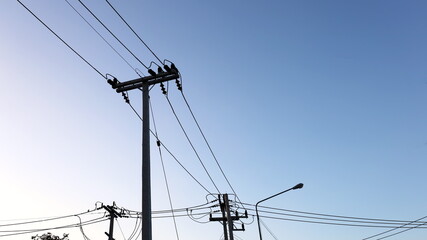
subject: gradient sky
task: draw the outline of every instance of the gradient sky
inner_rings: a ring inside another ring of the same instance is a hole
[[[303,181],[305,187],[270,200],[264,205],[303,211],[372,218],[414,220],[427,215],[427,193],[425,189],[427,162],[427,1],[367,1],[253,1],[194,1],[126,1],[110,0],[161,59],[168,59],[176,63],[183,77],[184,92],[226,174],[243,202],[254,203]],[[0,5],[0,62],[2,90],[0,97],[0,201],[2,208],[0,221],[72,214],[94,208],[97,201],[139,210],[141,199],[141,123],[133,112],[105,81],[15,1],[2,1]],[[22,1],[101,72],[115,75],[121,82],[138,77],[63,0]],[[161,139],[193,174],[211,191],[216,192],[188,144],[158,86],[150,91],[157,128]],[[265,219],[264,221],[279,239],[324,240],[345,239],[358,240],[386,230],[322,225]],[[191,179],[169,155],[163,154],[175,208],[204,204],[206,192]],[[211,157],[178,91],[171,83],[169,96],[190,136],[221,191],[231,192]],[[155,59],[121,22],[104,1],[84,1],[146,65]],[[199,224],[185,217],[177,220],[180,239],[221,239],[222,227],[217,223]],[[169,209],[158,151],[152,143],[152,184],[153,210]],[[75,0],[69,0],[117,49],[136,68],[144,70]],[[176,239],[171,218],[153,221],[153,239]],[[84,229],[90,239],[104,239],[108,227],[107,223]],[[415,229],[389,239],[418,240],[427,237],[426,229]],[[247,231],[236,234],[246,240],[258,239],[256,223],[246,226]],[[132,91],[129,98],[139,112],[141,106],[141,93]],[[133,220],[120,220],[125,236],[129,236],[134,224]],[[54,233],[70,232],[72,240],[84,239],[78,229],[54,231]],[[10,239],[30,239],[30,235],[25,235]],[[116,228],[115,239],[124,239]],[[265,239],[274,239],[264,230]]]

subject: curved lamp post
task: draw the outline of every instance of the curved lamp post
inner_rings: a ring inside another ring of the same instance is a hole
[[[291,190],[295,190],[303,188],[303,183],[299,183],[293,187],[278,193],[257,202],[255,206],[256,210],[256,214],[257,218],[258,226],[260,240],[262,240],[261,230],[260,225],[260,221],[258,211],[258,204],[272,198],[282,194]]]

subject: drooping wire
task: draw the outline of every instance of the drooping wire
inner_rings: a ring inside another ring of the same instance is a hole
[[[77,218],[78,216],[79,221],[80,225],[79,223],[79,228],[82,234],[84,239],[86,240],[90,240],[84,232],[82,225],[82,222],[80,216],[76,215]]]
[[[108,4],[119,17],[126,25],[135,35],[143,44],[157,59],[161,64],[163,62],[160,59],[151,49],[142,39],[134,30],[121,15],[108,0],[105,1],[108,3]]]
[[[104,217],[97,218],[95,219],[89,220],[80,224],[72,224],[56,227],[45,228],[39,229],[16,230],[14,231],[1,231],[4,232],[13,232],[15,233],[11,233],[0,235],[0,239],[2,237],[4,237],[27,234],[45,231],[52,230],[62,229],[78,227],[83,226],[90,225],[109,220]]]
[[[176,82],[183,98],[192,117],[198,128],[198,129],[202,136],[209,150],[222,174],[232,191],[235,195],[237,199],[241,202],[241,201],[236,192],[232,186],[230,182],[222,168],[207,139],[204,133],[201,128],[199,123],[196,118],[186,98],[181,85],[178,81],[178,79],[177,78]],[[180,78],[182,78],[181,75],[180,73]]]
[[[274,239],[278,240],[278,239],[275,235],[265,223],[265,222],[260,219],[259,220],[260,222],[270,234]]]
[[[107,79],[104,75],[87,60],[81,55],[64,40],[55,32],[45,23],[33,12],[25,5],[19,0],[16,1],[19,3],[30,13],[43,25],[53,34],[62,42],[79,57],[95,71],[104,78]]]
[[[99,209],[94,209],[96,210],[92,210],[85,212],[84,212],[77,214],[68,215],[56,217],[54,217],[42,219],[30,221],[20,222],[16,223],[4,224],[0,225],[0,227],[7,227],[12,226],[29,224],[38,223],[44,222],[57,220],[61,219],[75,217],[73,216],[80,215],[89,214]]]
[[[68,5],[87,23],[93,31],[95,31],[100,38],[116,53],[127,65],[141,77],[141,75],[137,72],[135,67],[134,67],[114,48],[95,28],[77,9],[67,0],[65,0]]]
[[[177,225],[174,211],[173,210],[172,198],[171,197],[169,185],[168,181],[164,164],[163,157],[161,149],[161,143],[158,137],[157,127],[156,126],[153,108],[151,102],[151,100],[149,100],[149,105],[151,113],[153,123],[155,131],[155,135],[160,157],[163,173],[166,187],[168,195],[169,202],[173,219],[175,231],[177,239],[178,240],[179,240],[179,237]]]
[[[165,97],[173,113],[185,136],[190,145],[199,161],[215,188],[218,192],[219,193],[221,193],[217,186],[213,180],[206,167],[200,157],[198,153],[190,139],[182,124],[177,115],[174,108],[167,95],[165,95]]]
[[[126,238],[122,229],[118,220],[117,219],[117,218],[114,219],[116,220],[118,227],[119,225],[119,229],[122,235],[124,240],[126,240]]]
[[[137,61],[147,69],[149,69],[132,51],[111,31],[94,13],[80,0],[78,0],[81,5],[99,22],[116,40],[134,57]]]
[[[292,221],[296,222],[309,223],[319,224],[328,225],[342,226],[357,227],[379,228],[394,228],[394,226],[384,226],[374,225],[360,224],[356,224],[336,223],[332,222],[312,221],[306,220],[294,219],[290,218],[276,217],[264,215],[260,215],[260,217],[278,220]],[[257,216],[254,214],[249,214],[252,216]],[[407,228],[413,228],[411,227],[404,227]]]
[[[138,221],[141,219],[138,215],[135,222],[135,226],[133,231],[128,239],[128,240],[132,240],[136,233],[139,232],[140,232],[139,229],[142,225],[142,221]]]
[[[273,210],[296,213],[310,215],[321,216],[337,218],[360,220],[361,220],[381,222],[391,222],[388,224],[406,224],[404,223],[410,224],[414,222],[414,221],[394,220],[387,219],[369,218],[356,217],[348,216],[333,215],[329,214],[317,213],[301,211],[300,211],[278,208],[263,206],[257,206],[260,208],[268,209]],[[241,204],[254,207],[256,205],[252,204],[246,203],[241,203]],[[419,222],[423,224],[427,224],[427,222]],[[355,222],[362,222],[360,221],[352,221]],[[262,211],[264,210],[259,210]],[[290,214],[285,214],[288,215]]]
[[[365,240],[373,238],[378,236],[383,235],[390,232],[404,227],[413,223],[419,222],[419,221],[424,219],[427,218],[427,216],[425,216],[423,217],[408,223],[404,224],[401,226],[385,231],[371,236],[363,239],[361,240]],[[408,228],[399,232],[391,234],[381,238],[379,238],[376,240],[387,238],[410,230],[421,226],[427,224],[425,221],[424,223],[420,223],[419,225],[414,226],[410,228]]]
[[[173,209],[173,210],[175,213],[180,212],[184,212],[188,210],[189,209],[196,210],[209,209],[213,207],[216,207],[217,205],[210,206],[206,206],[214,202],[216,201],[212,201],[210,202],[194,206],[183,208]],[[169,209],[167,210],[153,210],[152,213],[153,215],[158,214],[164,214],[169,213],[172,211]],[[139,211],[137,211],[125,209],[125,211],[129,212],[132,215],[139,215],[142,213]]]
[[[384,239],[386,238],[397,235],[410,230],[417,228],[420,226],[424,225],[426,224],[420,224],[420,225],[406,229],[392,234],[376,239],[379,240]]]
[[[172,157],[184,170],[190,177],[204,189],[207,193],[212,194],[208,189],[190,173],[178,159],[164,144],[162,141],[160,143],[162,146]],[[128,104],[140,120],[143,121],[142,117],[140,115],[135,109],[130,102]],[[150,129],[151,134],[154,136],[156,136],[154,132]]]
[[[259,212],[284,216],[295,217],[300,218],[304,218],[320,220],[332,221],[341,222],[360,223],[370,224],[385,225],[391,225],[386,227],[393,227],[397,224],[401,225],[401,223],[389,222],[368,221],[364,220],[365,221],[357,220],[339,219],[320,217],[306,216],[293,214],[279,213],[270,211],[260,210],[259,211]],[[253,209],[250,210],[254,211]]]

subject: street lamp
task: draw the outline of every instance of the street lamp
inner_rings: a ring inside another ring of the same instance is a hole
[[[256,211],[258,226],[260,240],[262,240],[261,230],[260,225],[260,221],[258,211],[258,204],[272,198],[282,194],[291,190],[295,190],[303,188],[303,183],[299,183],[293,187],[276,194],[273,195],[257,202],[255,206],[256,210]]]

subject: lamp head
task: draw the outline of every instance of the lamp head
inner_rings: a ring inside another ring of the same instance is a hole
[[[304,184],[302,183],[300,183],[296,185],[291,189],[294,190],[295,190],[303,188]]]

